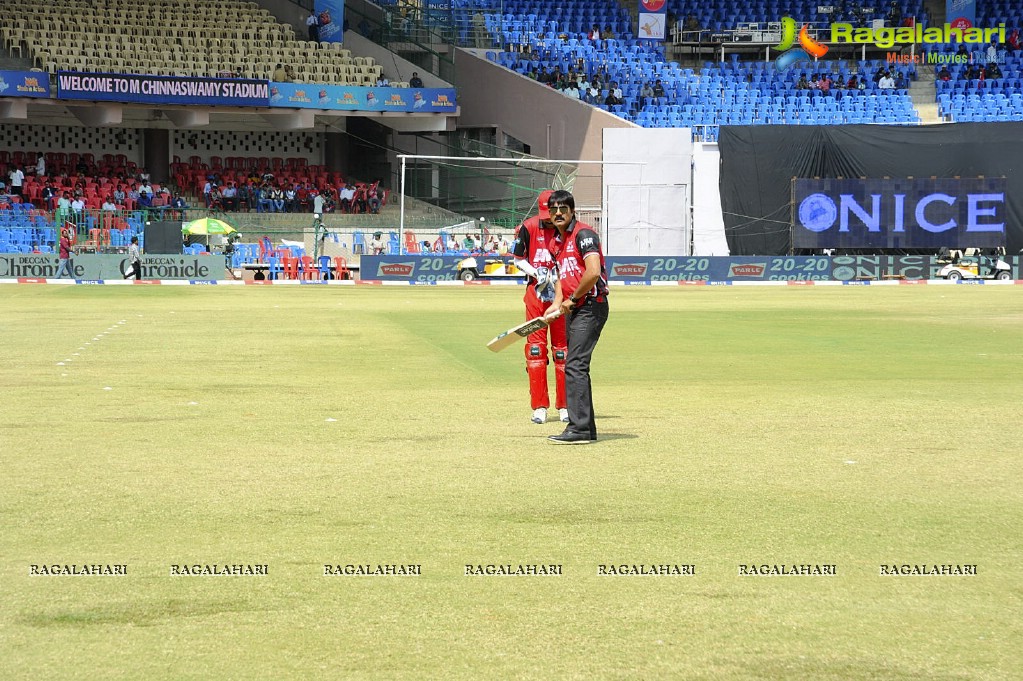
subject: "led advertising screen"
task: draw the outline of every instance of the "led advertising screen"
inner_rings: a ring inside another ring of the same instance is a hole
[[[795,179],[793,183],[792,249],[920,249],[988,247],[1004,247],[1006,236],[1006,182],[1004,178],[888,178],[884,179]]]

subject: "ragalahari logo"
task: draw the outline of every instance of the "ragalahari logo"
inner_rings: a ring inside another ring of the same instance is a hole
[[[782,42],[775,48],[782,53],[775,61],[776,67],[779,71],[783,71],[795,64],[802,61],[810,61],[811,57],[820,59],[830,50],[826,45],[821,44],[809,37],[807,25],[804,24],[798,33],[798,40],[800,48],[792,49],[797,38],[796,21],[788,16],[782,18]]]

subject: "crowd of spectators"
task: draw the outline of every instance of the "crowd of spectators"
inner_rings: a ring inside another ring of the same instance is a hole
[[[384,203],[386,192],[380,185],[380,179],[368,184],[341,181],[335,186],[323,182],[318,186],[312,182],[294,181],[276,178],[272,171],[251,170],[246,178],[233,180],[225,179],[216,171],[208,174],[202,190],[203,202],[208,209],[229,212],[239,211],[264,213],[362,213],[377,214]]]

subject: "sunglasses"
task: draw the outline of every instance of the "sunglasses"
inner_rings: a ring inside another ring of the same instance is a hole
[[[553,214],[558,213],[563,213],[567,214],[572,211],[569,206],[565,205],[560,205],[556,206],[549,207],[549,212]]]

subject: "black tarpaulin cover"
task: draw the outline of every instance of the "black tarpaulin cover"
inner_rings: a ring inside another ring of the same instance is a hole
[[[1016,171],[1023,162],[1023,122],[971,123],[916,126],[849,125],[841,126],[725,126],[720,129],[719,144],[721,162],[720,193],[727,241],[732,255],[782,255],[790,252],[791,178],[974,177],[1005,177],[1007,182],[1006,241],[1009,255],[1023,250],[1023,174]]]

